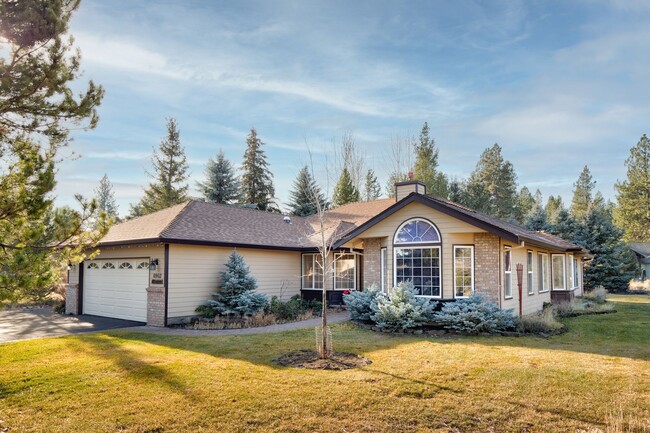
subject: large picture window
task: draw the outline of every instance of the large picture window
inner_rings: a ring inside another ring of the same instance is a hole
[[[512,252],[509,250],[504,250],[504,277],[503,281],[504,287],[504,298],[512,298],[512,262],[511,264]]]
[[[336,290],[356,290],[356,278],[355,255],[349,253],[335,254],[335,275],[334,286]]]
[[[320,254],[303,254],[302,273],[302,289],[317,289],[322,290],[323,286],[323,273],[322,258]]]
[[[533,280],[534,282],[533,275],[533,252],[531,251],[527,251],[527,291],[529,295],[533,295],[534,293]]]
[[[403,223],[398,229],[393,240],[394,248],[394,284],[396,285],[402,282],[408,282],[412,283],[419,296],[441,298],[441,253],[439,245],[441,239],[438,229],[430,222],[421,218],[414,218]]]
[[[455,291],[454,293],[456,298],[462,298],[470,296],[474,290],[474,246],[454,246],[454,285]]]
[[[549,275],[549,263],[548,254],[544,253],[538,253],[538,264],[539,274],[538,289],[540,293],[545,292],[549,290],[549,284],[550,280]]]
[[[552,290],[565,290],[566,288],[565,283],[566,279],[565,274],[565,254],[552,254]]]

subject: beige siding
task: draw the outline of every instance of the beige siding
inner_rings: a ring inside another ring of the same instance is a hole
[[[469,245],[473,244],[473,233],[485,231],[483,230],[419,203],[411,203],[361,234],[358,239],[353,239],[344,246],[351,247],[359,243],[360,238],[382,238],[381,246],[387,248],[386,279],[388,287],[392,287],[394,283],[393,265],[394,261],[394,253],[392,245],[393,238],[398,227],[407,220],[418,217],[425,218],[434,223],[440,232],[442,243],[441,247],[442,287],[442,298],[447,299],[453,298],[453,245],[465,244]]]
[[[179,245],[171,244],[170,248],[169,267],[169,285],[168,314],[169,318],[190,316],[195,314],[195,308],[210,298],[210,293],[217,290],[219,282],[219,275],[225,268],[225,264],[234,248],[219,247]],[[258,284],[258,291],[269,296],[281,296],[285,300],[300,292],[301,254],[297,252],[241,248],[237,248],[237,252],[243,256]]]

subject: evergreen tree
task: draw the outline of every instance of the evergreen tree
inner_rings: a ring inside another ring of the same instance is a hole
[[[462,182],[461,182],[456,179],[452,179],[449,183],[448,194],[448,199],[453,202],[460,204],[463,204],[464,200],[464,195],[463,186]]]
[[[370,201],[377,200],[381,195],[381,187],[377,178],[377,177],[372,169],[369,169],[366,175],[364,187],[364,201]]]
[[[238,200],[239,196],[239,181],[235,173],[235,170],[230,161],[226,159],[223,150],[219,150],[217,154],[216,161],[211,158],[206,162],[205,172],[206,182],[197,182],[197,186],[206,201],[211,203],[226,204],[231,204]]]
[[[525,217],[523,225],[527,229],[535,231],[548,231],[549,227],[545,210],[541,206],[535,205],[532,211]]]
[[[50,293],[60,279],[62,265],[83,260],[85,250],[94,246],[105,232],[101,231],[90,232],[83,229],[97,216],[96,203],[76,195],[79,210],[54,208],[52,192],[56,185],[55,175],[60,157],[56,154],[68,141],[69,131],[73,128],[93,129],[99,120],[97,111],[105,91],[91,81],[79,92],[80,83],[73,83],[78,78],[81,66],[79,53],[74,47],[68,31],[70,18],[79,5],[79,1],[59,1],[22,0],[0,2],[0,174],[0,300],[23,300],[42,296],[43,292]]]
[[[241,181],[241,199],[243,204],[255,205],[256,209],[267,211],[278,212],[275,202],[275,191],[273,183],[273,176],[269,169],[269,165],[266,159],[266,155],[262,148],[264,144],[258,136],[256,130],[252,127],[246,141],[247,146],[244,156],[244,160],[242,164],[243,175]]]
[[[501,156],[501,148],[497,143],[483,152],[475,169],[468,180],[466,190],[466,199],[469,206],[476,210],[505,220],[511,217],[515,211],[516,199],[516,176],[513,165]]]
[[[633,241],[642,242],[650,242],[650,142],[645,133],[636,145],[630,151],[630,155],[625,162],[627,169],[627,177],[625,181],[616,183],[618,207],[615,212],[616,221],[620,227],[624,229],[624,239],[629,242]]]
[[[408,174],[396,171],[393,171],[389,176],[386,185],[386,193],[389,198],[394,198],[396,194],[395,184],[399,182],[403,182],[408,180]]]
[[[549,226],[548,231],[553,234],[561,238],[570,242],[575,242],[580,229],[579,225],[580,221],[575,219],[566,209],[560,209],[554,222]]]
[[[118,207],[113,189],[113,186],[108,177],[105,173],[100,182],[98,188],[95,189],[95,198],[97,202],[98,209],[105,212],[106,215],[114,220],[118,219],[117,211]]]
[[[556,221],[558,214],[561,210],[565,209],[564,206],[563,201],[561,196],[554,197],[553,195],[550,195],[545,206],[546,218],[549,223],[552,224]]]
[[[301,216],[309,216],[317,213],[318,209],[316,199],[320,204],[321,209],[326,209],[326,199],[310,173],[308,167],[304,166],[299,172],[293,186],[293,190],[289,192],[289,202],[288,206],[290,210],[290,215]]]
[[[131,209],[132,217],[139,207],[142,216],[187,201],[188,197],[187,193],[189,186],[186,182],[189,176],[187,172],[189,168],[186,159],[185,151],[180,142],[180,133],[175,119],[169,118],[167,122],[167,136],[160,143],[158,153],[154,152],[152,159],[154,173],[146,172],[154,181],[149,184],[148,188],[144,190],[144,196],[138,205]]]
[[[447,197],[448,193],[448,181],[444,173],[438,172],[438,160],[439,152],[434,140],[430,138],[428,124],[425,122],[421,131],[419,142],[415,145],[416,160],[413,168],[414,178],[425,183],[427,189],[427,193],[440,197]]]
[[[520,190],[518,195],[515,208],[514,218],[518,224],[522,224],[528,214],[534,209],[535,205],[535,199],[526,186],[523,186]]]
[[[337,206],[360,201],[360,196],[359,191],[354,186],[350,174],[346,166],[344,167],[333,193],[333,205]]]
[[[573,197],[570,210],[571,215],[576,218],[582,218],[585,216],[592,205],[593,200],[592,195],[596,183],[593,179],[588,166],[585,165],[577,181],[574,185]]]

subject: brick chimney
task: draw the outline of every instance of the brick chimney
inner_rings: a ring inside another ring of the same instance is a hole
[[[413,179],[413,172],[409,172],[407,181],[395,183],[395,190],[396,202],[400,201],[411,193],[415,192],[419,194],[426,194],[426,186],[423,182]]]

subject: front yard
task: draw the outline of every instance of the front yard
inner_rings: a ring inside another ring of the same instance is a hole
[[[569,333],[548,339],[504,337],[438,338],[379,334],[359,329],[348,323],[333,326],[334,350],[354,352],[370,358],[374,363],[361,369],[342,371],[315,371],[277,367],[270,360],[286,351],[314,347],[314,329],[271,334],[219,337],[176,337],[117,331],[100,334],[27,341],[0,345],[0,432],[244,432],[252,430],[286,432],[414,432],[424,431],[565,432],[631,431],[650,432],[650,296],[612,296],[619,313],[567,319]]]

